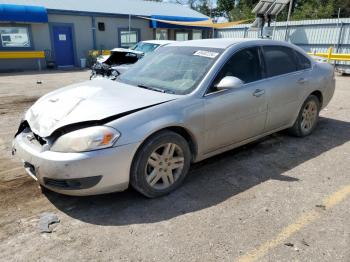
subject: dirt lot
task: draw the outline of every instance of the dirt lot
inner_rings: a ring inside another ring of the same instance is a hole
[[[318,128],[312,136],[300,139],[280,134],[272,135],[257,143],[213,157],[192,167],[189,177],[181,188],[169,196],[152,200],[146,199],[131,189],[125,192],[93,197],[68,197],[49,192],[42,194],[38,186],[24,171],[18,159],[11,158],[11,140],[24,111],[40,96],[58,87],[88,79],[88,71],[35,74],[0,75],[0,261],[75,261],[91,259],[97,261],[297,261],[350,261],[350,77],[338,77],[335,96],[331,103],[322,113]],[[61,221],[51,234],[40,234],[38,228],[39,217],[44,212],[53,212],[58,215]]]

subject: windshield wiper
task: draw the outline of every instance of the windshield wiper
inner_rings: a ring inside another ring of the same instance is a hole
[[[165,93],[165,90],[157,88],[151,87],[141,84],[137,85],[138,87],[154,91],[158,92]]]

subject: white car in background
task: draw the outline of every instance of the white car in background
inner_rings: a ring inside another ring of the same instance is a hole
[[[91,79],[98,77],[103,77],[115,80],[116,77],[127,70],[130,66],[149,53],[153,52],[160,47],[174,42],[176,41],[162,40],[148,40],[139,42],[135,45],[128,49],[124,48],[115,48],[109,51],[112,53],[109,55],[100,56],[97,60],[97,62],[92,66],[92,70],[90,78]]]
[[[160,47],[165,46],[169,44],[173,43],[176,41],[166,40],[146,40],[148,41],[143,41],[139,42],[128,50],[132,50],[136,52],[140,52],[144,55],[141,56],[147,55],[149,53],[153,52]],[[128,63],[127,64],[123,64],[121,65],[116,67],[119,73],[122,73],[129,69],[132,64]]]

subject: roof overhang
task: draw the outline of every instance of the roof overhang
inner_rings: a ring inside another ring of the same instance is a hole
[[[42,23],[47,23],[48,21],[48,17],[46,8],[41,6],[30,6],[22,5],[4,4],[0,4],[0,22],[19,22]]]

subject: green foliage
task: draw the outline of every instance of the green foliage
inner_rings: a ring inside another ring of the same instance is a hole
[[[291,17],[292,20],[315,19],[332,18],[336,18],[338,15],[338,11],[340,7],[340,17],[350,17],[350,0],[294,0],[293,5]],[[237,5],[231,4],[236,1],[222,0],[218,0],[218,9],[220,9],[230,21],[234,21],[248,19],[255,17],[251,12],[252,10],[259,1],[260,0],[240,0]],[[287,19],[288,7],[283,10],[283,11],[278,17],[278,21],[284,21]]]
[[[340,17],[350,17],[350,0],[294,0],[293,5],[291,19],[293,20],[312,19],[333,18],[337,17],[339,8],[340,8]],[[227,18],[231,21],[234,21],[254,18],[255,15],[251,12],[259,0],[217,0],[217,8],[212,8],[212,16],[218,17],[223,16]],[[170,1],[186,5],[210,17],[210,0],[170,0]],[[288,8],[287,6],[278,16],[278,21],[285,21],[287,18]],[[148,0],[151,1],[157,1],[161,2],[163,0]]]
[[[312,19],[330,18],[334,15],[335,9],[335,1],[333,0],[310,0],[306,1],[298,1],[295,7],[294,11],[292,15],[293,20]]]
[[[234,9],[232,9],[229,13],[229,17],[228,17],[230,21],[235,21],[253,18],[255,17],[255,14],[251,12],[255,6],[259,1],[260,0],[240,0],[238,4],[239,5],[236,5]]]

